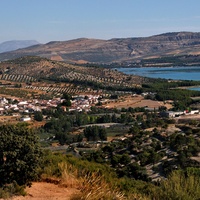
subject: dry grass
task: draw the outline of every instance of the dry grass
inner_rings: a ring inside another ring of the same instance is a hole
[[[60,169],[62,173],[61,175],[61,179],[60,183],[62,186],[74,188],[79,188],[79,184],[80,184],[78,179],[78,175],[79,173],[77,169],[75,169],[72,165],[62,162],[63,163],[59,163],[58,166]]]
[[[87,174],[79,179],[80,189],[80,194],[77,194],[72,197],[71,200],[98,200],[102,199],[109,200],[113,199],[118,200],[123,200],[125,199],[124,194],[120,192],[116,189],[111,188],[111,186],[100,176],[96,173],[90,173],[92,174]]]
[[[156,101],[148,99],[146,99],[143,97],[139,95],[134,97],[132,96],[125,96],[122,98],[118,100],[107,102],[107,103],[103,105],[103,107],[110,108],[127,108],[132,107],[134,108],[139,107],[143,107],[147,106],[149,108],[159,108],[160,106],[164,106],[168,108],[168,109],[172,107],[172,105],[167,103],[165,103],[161,101]]]
[[[68,163],[64,162],[60,162],[57,166],[59,176],[54,175],[56,170],[49,166],[48,170],[46,170],[46,174],[43,174],[42,177],[41,182],[35,182],[31,188],[26,188],[27,196],[23,197],[16,197],[12,199],[19,200],[36,200],[40,199],[53,200],[59,199],[62,200],[66,199],[71,200],[150,200],[144,197],[140,194],[132,193],[128,197],[123,194],[118,188],[113,188],[110,183],[107,182],[104,177],[97,172],[89,172],[83,169],[81,170]]]
[[[63,162],[59,163],[59,167],[62,172],[61,178],[59,182],[59,185],[70,188],[75,188],[79,191],[72,195],[71,200],[147,200],[149,199],[139,194],[132,194],[128,196],[130,197],[126,197],[123,192],[120,192],[118,188],[113,188],[109,183],[105,181],[104,177],[98,174],[97,172],[89,173],[83,170],[81,172],[74,168],[73,166]]]
[[[60,169],[61,174],[60,178],[44,175],[43,176],[42,180],[48,182],[53,183],[62,187],[69,188],[73,188],[78,189],[76,190],[80,192],[76,192],[73,196],[72,194],[71,200],[98,200],[102,199],[109,200],[114,199],[118,200],[122,200],[126,199],[123,193],[119,192],[117,189],[113,189],[105,180],[102,176],[95,172],[91,173],[89,173],[83,170],[79,170],[73,166],[64,162],[62,162],[58,164],[59,171]]]

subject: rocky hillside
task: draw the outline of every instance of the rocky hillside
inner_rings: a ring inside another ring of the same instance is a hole
[[[182,32],[178,32],[174,33],[168,33],[149,37],[135,38],[122,38],[106,40],[92,39],[83,38],[67,41],[60,41],[50,42],[46,44],[42,45],[38,45],[31,47],[10,52],[0,54],[0,59],[1,61],[29,55],[38,56],[48,58],[52,60],[65,61],[73,63],[105,63],[107,64],[115,62],[116,63],[135,63],[139,62],[144,59],[153,59],[163,57],[186,56],[184,55],[197,56],[200,54],[200,33]]]

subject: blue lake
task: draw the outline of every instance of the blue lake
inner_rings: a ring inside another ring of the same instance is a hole
[[[160,78],[178,80],[191,80],[200,81],[200,66],[198,67],[159,67],[154,67],[136,68],[117,68],[117,70],[122,72],[126,74],[138,75],[140,76],[154,78]],[[200,87],[195,87],[190,89],[199,90],[200,92]]]
[[[200,66],[198,67],[168,67],[158,68],[154,67],[136,68],[117,68],[117,70],[122,72],[126,74],[132,74],[146,77],[157,78],[171,79],[178,80],[196,80],[200,81]]]
[[[200,91],[200,87],[193,87],[188,89],[193,90]]]

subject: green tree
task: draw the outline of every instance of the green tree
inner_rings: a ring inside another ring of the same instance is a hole
[[[72,96],[66,93],[64,93],[62,97],[63,100],[64,98],[64,100],[61,105],[64,106],[70,107],[71,105],[71,101],[70,101],[72,97],[70,97]]]
[[[106,140],[107,140],[107,134],[105,128],[97,126],[89,126],[84,129],[84,134],[88,141]]]
[[[42,112],[38,111],[37,110],[34,114],[34,120],[38,121],[42,121],[43,119],[43,117]]]
[[[111,163],[113,168],[114,167],[118,166],[118,165],[120,162],[120,160],[122,156],[117,154],[115,156],[114,154],[111,158]]]
[[[140,129],[138,125],[135,125],[131,127],[130,126],[129,133],[133,133],[131,134],[136,135],[140,132]]]
[[[33,130],[28,128],[27,124],[18,124],[14,125],[4,125],[0,126],[0,184],[1,186],[15,182],[20,185],[30,185],[31,181],[37,178],[38,172],[39,167],[41,163],[43,154],[37,138]]]
[[[120,159],[120,163],[126,165],[128,165],[131,161],[131,159],[129,155],[125,153],[125,155],[124,153]]]

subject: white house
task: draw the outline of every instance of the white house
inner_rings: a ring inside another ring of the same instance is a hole
[[[24,116],[26,117],[22,117],[20,120],[25,122],[26,121],[31,121],[31,118],[28,116]]]

